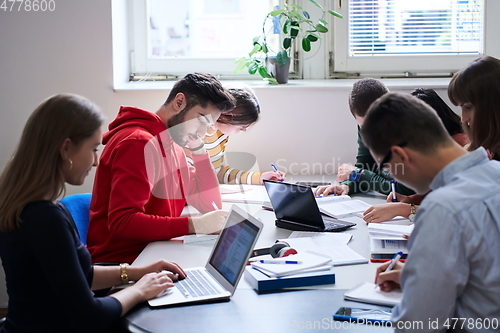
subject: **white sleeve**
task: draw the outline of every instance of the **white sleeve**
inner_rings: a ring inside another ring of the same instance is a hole
[[[461,225],[462,221],[457,221],[455,215],[444,207],[437,205],[433,205],[420,210],[418,220],[410,240],[409,249],[409,256],[402,273],[401,284],[403,291],[403,298],[402,303],[393,309],[393,319],[396,332],[417,332],[423,330],[427,332],[445,332],[447,328],[443,326],[448,318],[452,318],[454,313],[457,300],[467,282],[469,269],[469,265],[466,259],[466,250],[462,239],[463,231]]]

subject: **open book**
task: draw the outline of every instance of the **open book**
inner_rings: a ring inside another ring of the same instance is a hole
[[[346,195],[337,196],[333,195],[329,195],[331,196],[316,198],[317,203],[321,213],[338,219],[352,215],[355,215],[363,212],[371,206],[365,202],[360,200],[353,200],[350,196]]]
[[[401,302],[403,295],[401,289],[396,289],[390,292],[381,291],[377,284],[370,283],[366,282],[348,291],[344,294],[344,298],[347,300],[386,306],[394,306]]]
[[[240,203],[249,204],[260,204],[269,203],[269,197],[266,190],[264,186],[260,185],[224,185],[220,187],[222,200],[224,202]]]
[[[348,241],[338,236],[346,236],[345,234],[329,233],[317,233],[313,236],[296,238],[288,238],[282,240],[298,251],[300,253],[307,251],[316,253],[330,257],[332,265],[337,266],[355,264],[361,264],[368,263],[368,260],[359,254],[346,244]],[[351,235],[347,235],[349,239],[353,236]]]
[[[408,240],[403,237],[403,233],[410,235],[413,230],[413,225],[403,225],[385,224],[371,223],[368,227],[370,239],[370,249],[371,253],[379,253],[394,254],[401,251],[406,254],[408,253]]]

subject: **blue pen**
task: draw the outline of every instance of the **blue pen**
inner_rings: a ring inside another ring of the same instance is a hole
[[[399,251],[401,252],[396,253],[395,255],[391,261],[389,265],[386,269],[385,272],[388,272],[392,270],[403,254],[403,252]]]
[[[279,171],[276,165],[272,163],[270,164],[273,169],[275,172],[279,172]],[[285,179],[280,179],[280,181],[282,181]]]
[[[397,181],[391,180],[392,202],[398,202],[396,194],[396,182]]]
[[[265,260],[259,260],[256,262],[267,264],[302,264],[302,262],[300,261],[288,261],[290,260],[285,261],[281,261]]]

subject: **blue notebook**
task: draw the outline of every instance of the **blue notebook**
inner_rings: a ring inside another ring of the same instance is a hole
[[[248,265],[245,269],[245,279],[250,285],[254,289],[260,292],[265,291],[277,290],[285,288],[302,287],[318,285],[331,284],[335,284],[335,275],[332,270],[327,270],[315,271],[278,277],[270,277],[256,269]]]

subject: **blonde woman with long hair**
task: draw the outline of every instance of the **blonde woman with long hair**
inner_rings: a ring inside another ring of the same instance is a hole
[[[98,164],[97,149],[101,142],[101,128],[104,118],[99,108],[87,99],[76,95],[65,94],[52,96],[40,104],[27,121],[16,151],[0,177],[0,253],[5,273],[9,300],[7,317],[2,332],[103,332],[113,326],[118,318],[138,303],[150,299],[171,286],[173,280],[185,277],[185,273],[177,264],[163,260],[147,266],[129,267],[125,264],[118,266],[92,266],[89,253],[80,240],[76,229],[70,217],[56,204],[56,200],[65,193],[65,184],[82,185],[90,170]],[[132,286],[106,297],[94,297],[92,291],[119,285],[130,281],[138,281]]]

